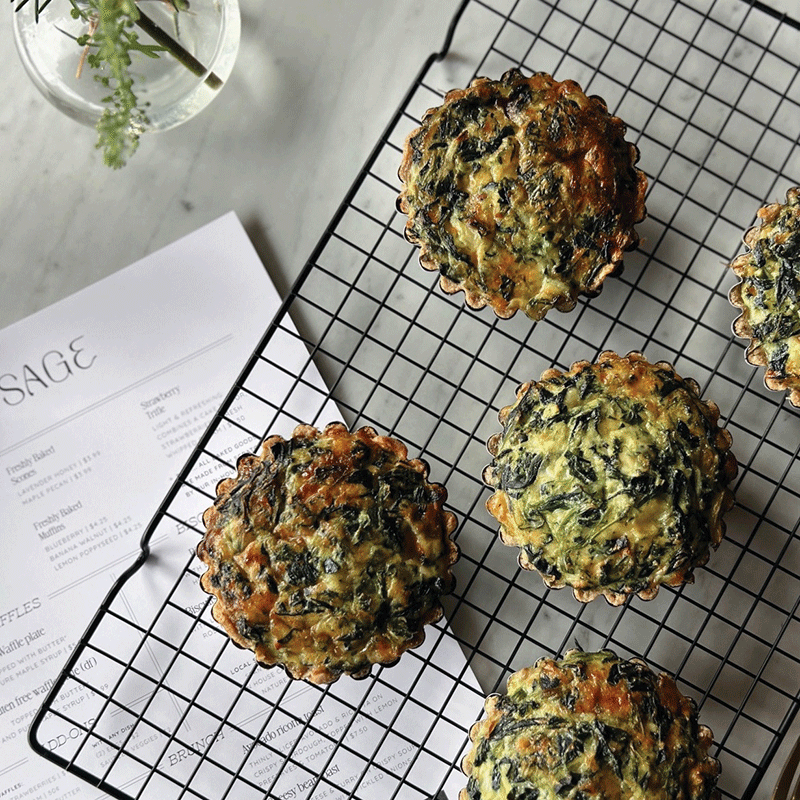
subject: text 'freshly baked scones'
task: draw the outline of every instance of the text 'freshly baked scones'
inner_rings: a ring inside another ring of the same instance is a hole
[[[203,514],[206,533],[196,552],[208,568],[201,579],[203,589],[217,598],[211,613],[236,644],[252,650],[261,665],[282,664],[292,677],[327,684],[343,674],[364,677],[373,664],[394,664],[403,652],[422,643],[425,625],[442,618],[440,598],[455,586],[451,568],[459,553],[450,538],[456,526],[455,516],[444,508],[446,489],[427,481],[427,465],[419,459],[408,460],[406,446],[367,427],[351,433],[342,423],[332,423],[320,431],[308,425],[298,426],[288,440],[275,435],[264,441],[260,456],[246,455],[239,459],[236,476],[219,483],[215,504]]]
[[[714,403],[701,400],[697,383],[680,377],[667,362],[650,363],[639,352],[623,357],[607,350],[595,362],[577,361],[566,374],[554,369],[518,388],[516,401],[498,414],[503,431],[491,437],[487,445],[494,461],[484,470],[484,481],[495,490],[486,507],[499,522],[502,542],[518,548],[521,567],[538,570],[549,587],[571,586],[578,601],[589,601],[602,594],[611,604],[620,604],[630,593],[651,600],[662,586],[691,581],[694,568],[704,564],[724,534],[722,516],[734,503],[729,484],[737,470],[728,432],[718,426],[719,410]]]
[[[598,295],[607,276],[621,271],[623,252],[634,248],[640,239],[633,226],[645,217],[646,177],[635,165],[639,155],[637,148],[625,140],[626,125],[610,113],[603,99],[586,95],[575,81],[557,81],[543,72],[527,77],[514,68],[497,80],[478,78],[467,88],[448,91],[441,106],[427,110],[420,127],[407,136],[399,172],[403,187],[397,206],[408,215],[406,237],[421,248],[420,261],[424,268],[439,271],[441,288],[449,294],[464,290],[466,303],[473,308],[491,307],[499,317],[508,318],[520,310],[537,321],[552,307],[565,311],[575,306],[578,295]]]

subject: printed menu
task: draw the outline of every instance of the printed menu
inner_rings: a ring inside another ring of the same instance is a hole
[[[87,785],[31,753],[25,737],[29,723],[61,667],[114,580],[135,557],[144,527],[277,309],[280,299],[236,216],[232,212],[137,263],[0,332],[0,489],[5,521],[0,576],[0,785],[7,800],[87,796]]]
[[[6,514],[0,570],[0,796],[7,800],[106,796],[32,752],[25,738],[30,722],[112,583],[135,560],[143,531],[278,308],[280,299],[238,219],[232,212],[129,267],[0,332],[0,494]],[[251,781],[269,788],[269,797],[302,798],[313,783],[313,772],[300,776],[290,768],[273,787],[276,766],[266,750],[292,733],[298,715],[281,717],[309,696],[301,683],[289,695],[292,708],[282,708],[271,727],[260,733],[265,748],[252,752]],[[345,682],[315,714],[330,714],[324,729],[344,732],[353,754],[375,735],[374,726],[335,702],[339,691],[349,691]],[[149,591],[160,570],[168,581],[181,570],[166,558],[148,572],[149,590],[136,587],[141,571],[123,589],[121,599],[146,617]],[[154,747],[123,713],[117,713],[103,732],[108,741],[129,739],[131,749]],[[462,675],[469,672],[459,648],[450,639],[435,657],[446,664],[439,674]],[[56,698],[61,708],[90,716],[88,693],[71,684]],[[361,700],[363,708],[387,715],[403,698],[386,687]],[[396,745],[384,746],[375,766],[395,767],[411,759],[408,739],[397,738]],[[267,670],[252,681],[251,688],[268,698],[286,687],[284,674]],[[183,769],[210,740],[191,749],[173,748],[162,756],[168,769]],[[184,563],[187,554],[186,527],[174,524],[165,544]],[[341,771],[341,788],[356,779],[362,767],[339,760],[326,767],[326,776]],[[290,370],[295,346],[298,370],[308,357],[298,338],[290,346],[279,342],[281,362]],[[308,741],[302,745],[310,762],[330,751],[329,740]],[[252,437],[231,426],[231,451],[253,448]],[[231,676],[252,669],[252,660],[234,648]],[[96,657],[87,657],[75,668],[101,677],[106,666]],[[214,471],[199,460],[195,484],[206,492]],[[44,732],[53,748],[67,747],[71,731]],[[480,689],[465,699],[464,718],[473,719]],[[97,747],[92,759],[111,759],[114,751]],[[187,588],[187,608],[198,601],[197,586]],[[208,644],[204,633],[198,633],[198,653]],[[409,660],[408,668],[419,671],[420,660]],[[128,781],[134,787],[142,776],[133,774]],[[232,743],[215,741],[218,751]]]

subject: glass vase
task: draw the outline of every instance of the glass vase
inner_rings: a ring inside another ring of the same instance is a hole
[[[149,54],[135,50],[130,53],[129,75],[133,78],[132,88],[144,116],[136,118],[137,133],[169,129],[190,119],[207,106],[217,95],[232,71],[239,45],[240,23],[238,0],[136,0],[139,18],[130,29]],[[15,42],[24,67],[38,89],[52,104],[71,117],[93,127],[108,106],[108,98],[114,83],[106,65],[91,67],[92,41],[85,45],[78,40],[92,32],[86,20],[74,17],[73,8],[84,9],[80,0],[26,0],[23,5],[16,3],[13,15]]]

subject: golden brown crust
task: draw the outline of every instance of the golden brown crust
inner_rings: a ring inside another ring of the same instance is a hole
[[[694,569],[704,564],[722,539],[725,527],[722,517],[733,505],[733,495],[728,485],[738,471],[729,433],[719,426],[719,409],[713,402],[700,400],[697,382],[680,377],[667,362],[650,363],[638,352],[622,357],[607,350],[594,362],[575,362],[567,373],[552,369],[518,388],[515,402],[498,413],[503,430],[490,438],[487,446],[494,459],[482,476],[494,492],[486,506],[499,523],[502,542],[520,548],[519,563],[524,569],[537,570],[549,588],[571,587],[577,600],[586,603],[600,595],[616,606],[633,593],[646,600],[654,598],[661,586],[691,582]]]
[[[424,626],[441,618],[440,596],[452,590],[454,579],[451,569],[459,554],[450,538],[457,524],[454,515],[443,508],[446,492],[442,485],[427,483],[427,465],[419,459],[409,459],[405,444],[365,427],[351,433],[342,423],[332,423],[321,430],[300,424],[288,440],[273,435],[264,442],[259,456],[248,454],[238,460],[237,475],[218,484],[216,502],[202,515],[207,531],[196,552],[208,568],[201,578],[202,589],[216,597],[212,615],[236,644],[254,651],[257,661],[264,665],[281,664],[292,677],[324,684],[335,680],[342,674],[364,678],[374,664],[394,664],[404,651],[423,643]]]
[[[761,207],[757,213],[761,223],[747,231],[743,239],[747,249],[730,264],[730,268],[742,280],[729,291],[730,302],[742,312],[733,324],[733,331],[738,337],[750,340],[745,355],[750,364],[765,368],[764,384],[773,391],[788,391],[791,404],[800,408],[800,288],[800,188],[792,188],[787,191],[786,204],[776,203]]]
[[[468,782],[459,795],[459,800],[509,800],[528,797],[538,800],[555,800],[567,796],[595,800],[622,798],[629,800],[718,800],[716,784],[720,769],[719,762],[708,754],[714,738],[710,728],[699,724],[696,704],[679,691],[673,679],[665,674],[656,676],[640,659],[624,661],[610,651],[587,653],[574,650],[560,660],[546,658],[509,676],[507,695],[490,695],[485,702],[484,716],[470,731],[472,746],[461,765]]]
[[[552,306],[564,312],[574,307],[578,295],[598,295],[607,276],[621,271],[623,252],[635,248],[639,238],[633,227],[645,217],[646,177],[635,166],[639,150],[625,139],[625,123],[610,114],[602,98],[586,96],[575,81],[558,82],[543,72],[527,78],[512,68],[497,81],[479,77],[467,88],[448,91],[441,106],[427,110],[420,127],[407,137],[398,173],[403,185],[397,207],[409,216],[405,236],[420,247],[420,264],[426,269],[440,271],[440,286],[447,294],[464,290],[466,303],[475,309],[489,305],[499,317],[508,318],[521,309],[534,320],[541,319]]]

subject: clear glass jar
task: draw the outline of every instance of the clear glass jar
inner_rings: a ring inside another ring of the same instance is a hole
[[[160,50],[157,59],[134,51],[129,71],[134,80],[133,90],[148,120],[136,133],[169,129],[193,117],[214,99],[232,71],[239,45],[240,23],[238,0],[182,0],[179,12],[170,0],[139,0],[140,19],[133,29],[143,45],[158,45],[166,34],[170,52]],[[85,64],[84,48],[75,40],[88,32],[87,22],[72,17],[70,0],[30,0],[13,14],[16,46],[25,69],[39,90],[52,104],[77,121],[94,126],[107,106],[103,101],[111,92],[96,76],[109,74]]]

